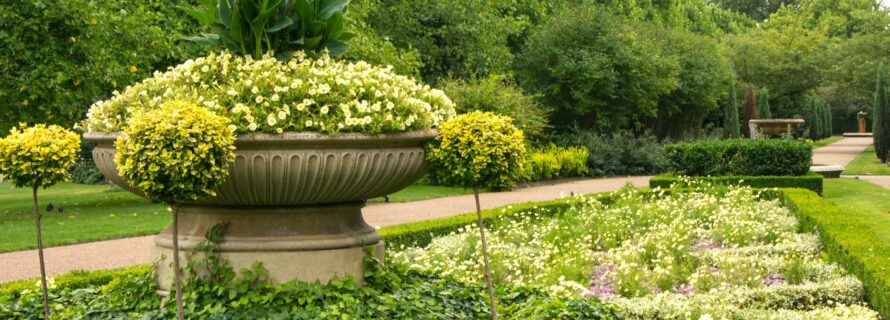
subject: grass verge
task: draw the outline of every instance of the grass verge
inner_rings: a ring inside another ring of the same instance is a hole
[[[843,174],[848,175],[890,175],[890,167],[883,163],[876,157],[874,148],[873,146],[869,146],[845,167]]]

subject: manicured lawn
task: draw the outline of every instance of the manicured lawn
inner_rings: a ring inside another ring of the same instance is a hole
[[[850,175],[890,175],[890,167],[883,163],[876,157],[873,145],[869,147],[846,166],[843,174]]]
[[[416,184],[397,192],[389,196],[389,202],[406,202],[445,197],[472,193],[472,189],[467,189],[459,187],[420,184]],[[383,202],[385,198],[378,198],[370,199],[369,202]]]
[[[162,204],[156,204],[125,191],[105,185],[83,185],[67,183],[39,191],[40,207],[43,214],[43,230],[44,244],[48,246],[155,233],[170,223],[170,217]],[[36,248],[33,206],[30,189],[15,189],[8,183],[0,183],[0,248],[0,252]],[[50,203],[57,208],[61,207],[64,211],[45,212],[46,206]]]
[[[39,192],[40,205],[43,216],[43,234],[45,246],[52,246],[157,233],[170,223],[170,217],[163,204],[155,204],[121,189],[107,185],[87,185],[64,183]],[[4,252],[36,248],[36,237],[31,189],[15,189],[8,183],[0,183],[0,252]],[[471,193],[473,190],[456,187],[436,186],[417,184],[391,195],[390,202],[404,202]],[[46,207],[50,202],[56,208],[62,207],[64,211],[45,212]],[[384,198],[375,198],[371,202],[382,202]]]
[[[882,187],[864,180],[843,178],[845,179],[824,179],[824,199],[831,201],[843,208],[848,212],[855,213],[860,220],[871,227],[876,236],[890,244],[890,191]]]
[[[828,145],[843,139],[843,137],[841,136],[831,136],[831,137],[819,140],[813,142],[813,147],[816,148]]]

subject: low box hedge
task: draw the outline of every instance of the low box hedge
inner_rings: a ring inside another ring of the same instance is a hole
[[[803,175],[807,173],[812,163],[812,145],[803,141],[784,139],[731,139],[729,140],[704,140],[687,143],[668,144],[664,148],[669,172],[679,175],[698,176],[772,176]]]
[[[799,188],[811,190],[822,196],[823,188],[823,178],[819,173],[810,172],[805,175],[797,176],[723,176],[693,177],[693,179],[698,179],[722,185],[740,185],[749,186],[755,188]],[[675,183],[681,182],[682,178],[671,174],[667,174],[654,177],[650,179],[649,187],[654,188],[669,188]]]
[[[802,231],[817,233],[830,260],[842,266],[861,281],[865,287],[867,303],[885,318],[890,318],[890,268],[890,244],[884,242],[872,232],[868,222],[861,219],[853,212],[847,211],[807,190],[797,189],[782,189],[778,198],[797,216]]]

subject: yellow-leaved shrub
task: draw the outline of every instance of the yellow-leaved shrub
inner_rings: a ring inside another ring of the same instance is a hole
[[[207,109],[192,103],[180,101],[173,101],[158,109],[148,110],[135,110],[129,125],[124,130],[124,135],[118,138],[115,144],[118,151],[115,156],[118,167],[119,174],[130,184],[152,198],[167,202],[196,200],[203,197],[215,195],[214,189],[224,180],[228,173],[230,164],[234,159],[235,128],[224,118]]]
[[[501,189],[512,187],[520,176],[525,155],[524,134],[514,126],[511,118],[488,112],[477,111],[460,115],[442,125],[438,136],[427,150],[428,158],[433,165],[435,178],[442,184]]]
[[[31,127],[12,128],[8,136],[0,140],[0,174],[4,180],[10,181],[15,187],[39,187],[46,188],[63,181],[69,177],[69,170],[74,164],[80,148],[80,135],[56,125],[37,124]]]
[[[563,178],[582,176],[588,173],[587,163],[588,153],[587,149],[583,147],[561,147],[551,144],[542,148],[534,150],[530,153],[523,169],[524,173],[524,178],[529,181],[536,181]]]

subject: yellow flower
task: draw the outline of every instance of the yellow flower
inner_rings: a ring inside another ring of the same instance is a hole
[[[138,71],[137,67],[135,65],[131,65],[129,68],[129,71],[132,73],[134,73]]]
[[[91,26],[92,25],[96,25],[98,23],[96,19],[94,18],[93,17],[90,21]]]
[[[22,101],[22,105],[24,106],[28,106],[29,105],[29,101],[30,100],[26,99]]]

